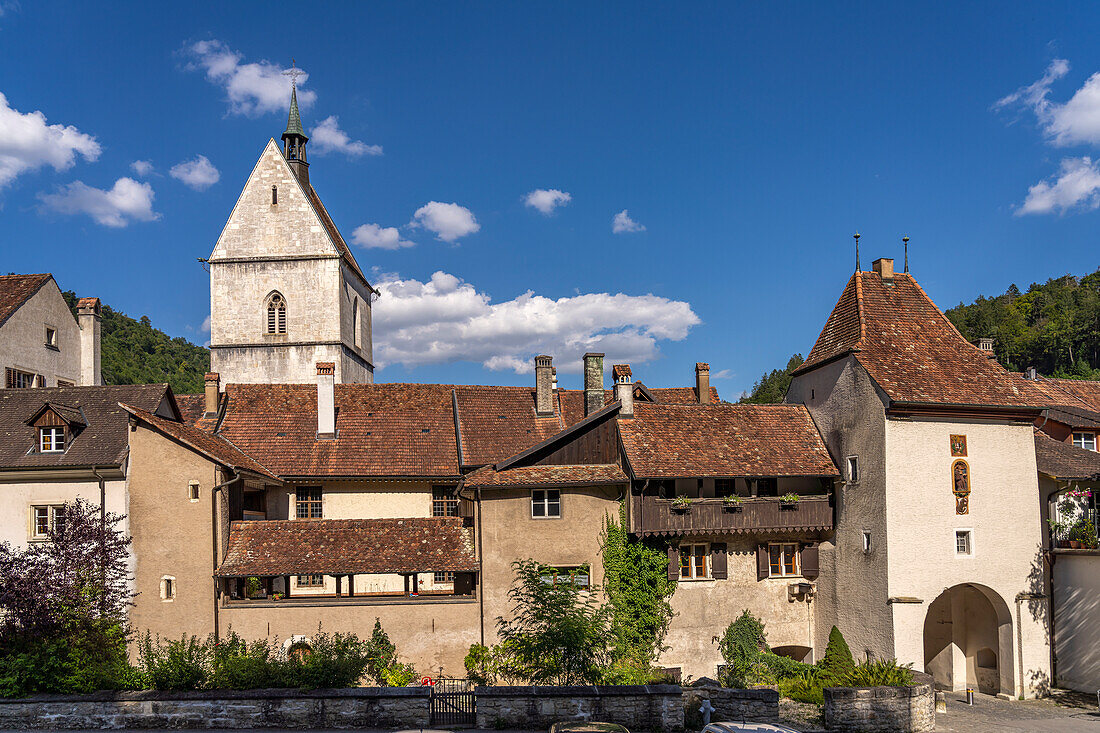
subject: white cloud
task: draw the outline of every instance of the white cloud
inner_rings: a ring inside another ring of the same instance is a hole
[[[0,92],[0,172],[0,189],[9,184],[22,173],[48,165],[59,171],[73,167],[78,154],[88,161],[96,161],[101,151],[100,146],[94,137],[81,132],[76,127],[57,124],[47,124],[45,115],[40,111],[22,113],[8,105],[7,98]]]
[[[131,163],[130,167],[134,173],[140,177],[144,177],[153,172],[154,167],[150,160],[136,160]]]
[[[191,188],[199,191],[204,190],[219,181],[220,174],[216,167],[205,156],[200,154],[190,161],[185,161],[175,165],[170,169],[169,174]]]
[[[1091,75],[1066,103],[1059,103],[1049,99],[1052,84],[1066,75],[1070,68],[1069,62],[1063,59],[1056,59],[1050,65],[1042,77],[1031,85],[1021,88],[996,102],[993,109],[1020,106],[1030,108],[1035,114],[1041,128],[1048,141],[1057,146],[1068,146],[1078,144],[1100,144],[1100,71]]]
[[[409,367],[465,361],[479,363],[491,370],[531,371],[534,354],[554,354],[558,370],[579,373],[582,354],[588,351],[606,352],[609,362],[639,364],[656,358],[659,340],[682,340],[700,320],[687,303],[656,296],[596,293],[553,299],[527,292],[511,300],[494,304],[488,294],[452,275],[438,270],[426,283],[385,273],[376,284],[382,294],[372,307],[379,365],[402,363]]]
[[[1030,187],[1024,202],[1015,212],[1017,216],[1055,212],[1064,213],[1073,208],[1094,209],[1100,206],[1100,168],[1088,156],[1078,158],[1067,158],[1062,161],[1059,174],[1054,178],[1040,182]]]
[[[100,224],[112,227],[125,227],[131,220],[150,221],[157,219],[160,215],[152,210],[154,191],[148,183],[138,182],[128,177],[118,179],[110,190],[105,190],[91,187],[79,181],[67,185],[50,194],[40,193],[38,197],[48,209],[64,214],[87,214]]]
[[[729,369],[722,369],[712,374],[711,377],[713,379],[732,379],[736,374]]]
[[[243,55],[232,50],[224,42],[217,40],[195,42],[188,50],[195,60],[194,68],[203,68],[208,81],[225,89],[232,113],[254,116],[271,112],[287,113],[291,92],[289,80],[283,73],[286,69],[265,60],[257,62],[242,63]],[[312,105],[316,99],[316,92],[300,88],[307,82],[309,75],[303,72],[297,80],[298,88],[297,99],[301,107],[306,108]]]
[[[393,250],[415,246],[415,242],[402,239],[399,230],[395,227],[382,227],[378,224],[370,223],[357,227],[352,233],[351,238],[354,243],[366,248]]]
[[[455,203],[443,203],[432,201],[416,210],[409,226],[422,227],[436,234],[441,241],[452,242],[463,236],[479,231],[480,227],[473,213],[468,209]]]
[[[537,189],[528,193],[525,198],[525,204],[529,207],[535,208],[543,214],[549,216],[558,206],[563,206],[571,201],[571,194],[557,189]]]
[[[628,233],[645,231],[645,226],[633,220],[629,215],[626,208],[614,216],[613,221],[613,233]]]
[[[204,333],[210,333],[210,325],[211,317],[208,315],[204,320],[200,327],[200,331]]]
[[[337,116],[329,116],[312,129],[310,138],[316,153],[322,155],[332,152],[338,152],[354,157],[365,155],[378,156],[383,155],[383,148],[378,145],[369,145],[359,141],[352,141],[345,131],[339,129]]]

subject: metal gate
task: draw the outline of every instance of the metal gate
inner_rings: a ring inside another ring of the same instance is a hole
[[[473,685],[464,679],[440,679],[431,687],[429,701],[429,724],[433,726],[442,725],[476,725],[476,700]]]

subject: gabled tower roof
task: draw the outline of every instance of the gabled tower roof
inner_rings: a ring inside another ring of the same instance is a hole
[[[297,135],[308,139],[304,132],[301,122],[298,103],[296,96],[296,84],[292,83],[292,94],[288,118],[288,122],[286,130],[283,134],[283,138],[293,135]]]

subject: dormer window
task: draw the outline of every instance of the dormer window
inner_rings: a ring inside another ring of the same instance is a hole
[[[1072,436],[1074,446],[1085,450],[1096,451],[1097,449],[1096,433],[1074,432]]]
[[[39,451],[43,453],[64,452],[66,440],[65,431],[64,427],[41,427],[39,430]]]

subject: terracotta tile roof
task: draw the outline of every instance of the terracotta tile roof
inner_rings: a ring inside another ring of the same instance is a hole
[[[47,273],[41,274],[17,274],[0,276],[0,326],[4,323],[19,307],[31,297],[47,282],[52,279],[52,275]]]
[[[555,487],[624,484],[630,480],[619,464],[596,464],[594,465],[537,465],[516,467],[498,471],[492,466],[485,466],[465,478],[465,486],[471,488],[497,488],[543,486]]]
[[[216,436],[182,422],[167,420],[148,411],[125,404],[120,404],[122,408],[155,430],[181,443],[195,451],[230,469],[246,471],[279,481],[277,477],[256,461],[242,452],[222,437]]]
[[[128,413],[117,404],[121,401],[154,412],[169,393],[167,384],[146,385],[90,386],[0,390],[0,470],[45,469],[84,466],[119,466],[125,458],[128,447]],[[43,453],[31,452],[36,444],[36,431],[24,421],[42,409],[46,402],[60,404],[78,412],[88,424],[72,436],[64,453]]]
[[[630,468],[636,478],[664,478],[710,476],[726,477],[743,476],[836,476],[838,472],[806,408],[801,405],[714,404],[685,406],[635,403],[633,419],[618,419],[619,431]]]
[[[1058,441],[1035,429],[1036,464],[1039,472],[1057,479],[1070,480],[1077,479],[1082,480],[1100,477],[1100,453],[1076,447],[1071,444]]]
[[[205,408],[205,394],[198,394],[196,395],[176,395],[176,399],[182,419],[185,423],[193,425],[203,416]]]
[[[874,272],[858,272],[852,276],[807,359],[794,373],[798,374],[849,353],[854,356],[891,400],[901,402],[994,406],[1036,407],[1042,404],[1041,396],[964,338],[929,298],[909,274],[895,274],[892,280],[885,280]]]
[[[269,576],[305,574],[386,574],[424,572],[472,572],[478,570],[471,528],[464,527],[462,518],[407,518],[395,519],[295,520],[240,521],[232,523],[226,556],[216,573],[222,577]]]
[[[1059,404],[1070,405],[1078,402],[1079,406],[1091,411],[1100,412],[1100,381],[1040,377],[1032,382],[1052,398],[1052,404]],[[1063,399],[1054,399],[1058,395],[1062,395]]]
[[[458,405],[463,446],[463,463],[467,466],[478,466],[488,464],[519,452],[557,433],[564,427],[560,415],[536,417],[534,389],[522,387],[480,386],[459,386],[455,388]]]
[[[695,387],[647,388],[643,383],[635,381],[635,397],[641,392],[648,392],[661,404],[676,404],[687,405],[698,404]],[[584,390],[558,390],[559,410],[563,418],[563,427],[576,423],[584,418]],[[604,405],[609,404],[615,400],[614,391],[605,389]],[[719,403],[717,387],[711,387],[711,403]]]

